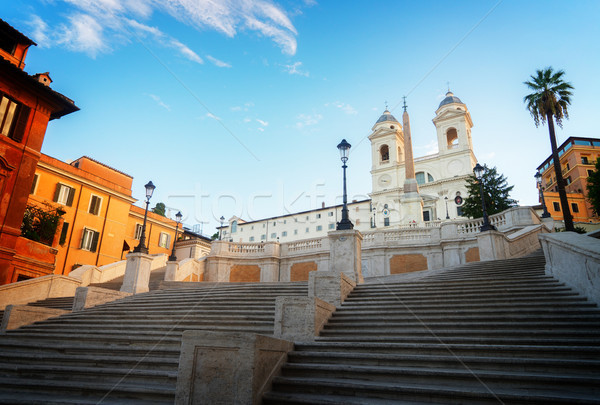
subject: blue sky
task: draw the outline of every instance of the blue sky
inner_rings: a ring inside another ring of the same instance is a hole
[[[151,179],[157,187],[150,206],[161,201],[174,210],[181,210],[187,225],[203,223],[203,233],[212,234],[220,216],[256,219],[340,202],[341,172],[337,145],[343,137],[353,145],[348,172],[350,197],[365,198],[370,191],[370,146],[366,137],[387,104],[399,118],[402,96],[406,94],[416,157],[435,151],[436,133],[431,119],[449,84],[452,91],[469,107],[474,123],[473,138],[477,160],[499,169],[515,187],[512,196],[523,204],[537,204],[534,170],[550,153],[547,127],[536,128],[521,99],[528,92],[523,84],[535,70],[549,66],[563,70],[575,89],[569,119],[557,134],[559,144],[570,136],[597,137],[595,104],[600,91],[597,68],[600,63],[600,3],[596,1],[463,1],[459,2],[357,1],[352,2],[203,0],[15,0],[0,2],[0,17],[39,43],[28,54],[26,70],[29,74],[50,71],[54,89],[73,99],[82,110],[50,123],[42,152],[65,161],[87,155],[134,176],[133,196],[143,200],[143,185]]]

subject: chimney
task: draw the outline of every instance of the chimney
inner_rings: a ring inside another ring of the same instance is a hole
[[[34,75],[33,77],[38,81],[46,86],[48,86],[49,87],[52,82],[52,80],[49,75],[49,72],[44,72],[46,73],[39,73]]]

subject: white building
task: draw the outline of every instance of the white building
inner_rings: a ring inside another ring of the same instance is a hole
[[[407,158],[409,174],[412,151],[410,144],[410,132],[406,110],[403,119],[404,127],[387,109],[376,122],[369,137],[372,153],[372,186],[371,199],[353,202],[348,204],[350,218],[357,230],[364,232],[380,229],[392,229],[412,224],[423,226],[447,219],[454,219],[461,216],[462,199],[467,195],[466,181],[477,161],[473,151],[471,135],[472,121],[466,105],[449,91],[435,112],[433,123],[437,131],[438,153],[414,158],[414,176],[418,185],[416,192],[405,193],[405,187],[411,180],[407,180]],[[279,242],[283,243],[326,236],[328,232],[335,230],[336,223],[341,219],[341,204],[313,210],[248,222],[234,215],[221,230],[223,239],[238,242]]]

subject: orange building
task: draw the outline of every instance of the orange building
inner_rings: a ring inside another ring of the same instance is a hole
[[[34,183],[31,189],[30,203],[37,205],[48,203],[61,208],[65,211],[63,224],[57,249],[55,274],[67,274],[74,269],[85,264],[100,266],[124,259],[125,254],[137,246],[143,221],[144,209],[131,205],[137,201],[132,196],[132,177],[95,160],[85,156],[70,163],[66,163],[42,154],[35,175]],[[146,241],[150,254],[170,253],[175,230],[175,222],[149,211],[146,235]]]
[[[2,20],[0,20],[0,285],[19,280],[15,267],[35,272],[44,272],[51,271],[54,251],[48,246],[25,240],[21,236],[21,226],[48,122],[78,110],[73,101],[48,87],[51,82],[48,73],[29,75],[23,70],[28,49],[34,42]]]
[[[587,178],[595,169],[595,164],[600,155],[600,139],[593,138],[569,137],[558,149],[559,159],[565,184],[569,206],[575,222],[600,222],[600,218],[594,214],[591,205],[587,199]],[[542,185],[546,207],[553,219],[562,220],[563,216],[559,198],[552,156],[549,156],[537,169],[542,175]]]

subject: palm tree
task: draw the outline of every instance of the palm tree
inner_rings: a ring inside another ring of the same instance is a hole
[[[557,148],[554,126],[554,120],[561,129],[562,127],[562,118],[568,118],[568,112],[567,107],[570,103],[571,91],[573,88],[570,83],[563,81],[564,70],[554,72],[551,66],[542,70],[537,70],[535,75],[531,75],[531,80],[523,83],[534,92],[524,97],[524,101],[535,122],[537,128],[541,122],[543,125],[547,120],[548,124],[554,166],[557,182],[560,201],[563,212],[566,231],[574,231],[573,219],[569,208],[565,189],[565,185],[561,170]]]

